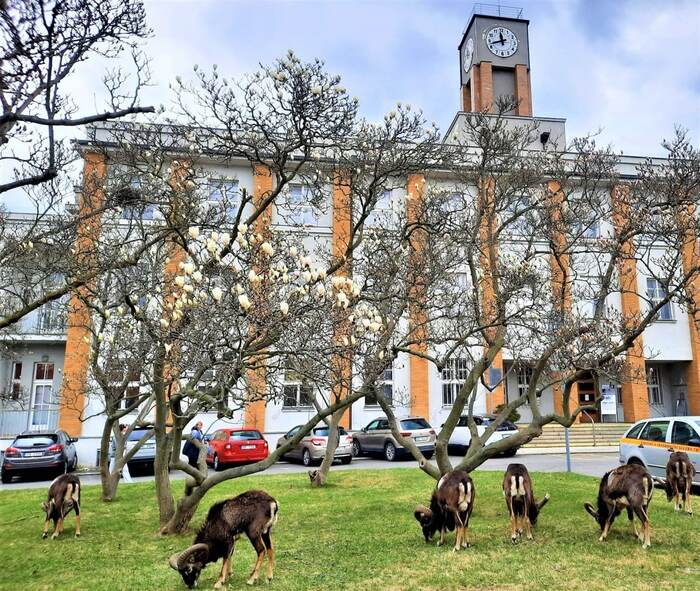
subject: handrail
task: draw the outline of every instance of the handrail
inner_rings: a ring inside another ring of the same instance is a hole
[[[596,441],[596,437],[595,424],[591,416],[585,410],[581,410],[582,414],[588,417],[589,421],[591,425],[593,440],[593,444],[594,448],[597,444]]]

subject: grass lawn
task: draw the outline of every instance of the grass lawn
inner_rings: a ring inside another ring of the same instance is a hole
[[[624,513],[616,522],[606,543],[597,543],[598,527],[582,507],[584,500],[594,501],[598,480],[582,476],[559,474],[533,474],[536,496],[549,492],[553,497],[543,511],[532,542],[510,543],[506,510],[500,489],[501,473],[475,471],[476,501],[470,530],[473,547],[454,554],[451,549],[455,534],[450,534],[444,547],[425,544],[412,512],[416,503],[427,503],[433,482],[416,469],[401,468],[376,471],[348,471],[332,473],[329,487],[318,490],[310,488],[306,474],[255,476],[222,484],[207,497],[193,523],[198,526],[211,503],[253,487],[266,489],[281,503],[280,518],[272,539],[276,545],[277,564],[272,590],[334,590],[561,589],[635,589],[697,589],[700,585],[700,518],[676,514],[658,488],[651,505],[652,547],[645,552],[632,536]],[[109,505],[99,501],[99,487],[84,487],[82,539],[73,539],[75,519],[71,513],[59,541],[42,540],[41,490],[0,491],[0,532],[2,543],[0,590],[120,590],[186,589],[177,573],[168,567],[167,556],[188,546],[194,534],[163,539],[155,536],[157,517],[153,484],[121,485],[119,500]],[[254,551],[245,537],[238,542],[228,587],[242,589],[254,562]],[[206,567],[198,588],[211,589],[220,569],[219,563]],[[258,584],[264,588],[263,570]]]

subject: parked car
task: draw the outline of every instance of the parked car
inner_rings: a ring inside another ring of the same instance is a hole
[[[666,466],[671,453],[675,451],[685,451],[697,469],[693,484],[700,485],[700,416],[683,416],[681,417],[657,417],[641,420],[634,424],[625,434],[620,441],[619,459],[621,464],[643,464],[652,475],[664,479],[666,475]]]
[[[310,466],[321,462],[325,455],[328,442],[329,427],[325,424],[316,427],[293,448],[283,456],[284,459],[293,460],[300,460],[304,466]],[[339,427],[339,441],[333,459],[338,459],[344,464],[349,464],[352,460],[352,438],[343,427]],[[294,437],[303,425],[297,425],[279,439],[277,443],[277,449]]]
[[[448,442],[448,450],[464,454],[467,450],[471,442],[471,433],[468,426],[468,416],[461,416]],[[516,425],[509,421],[503,421],[486,441],[484,445],[489,445],[518,433],[518,429]],[[495,417],[485,416],[472,416],[477,426],[477,432],[481,437],[488,427],[495,419]],[[515,447],[501,454],[506,457],[512,457],[516,455],[518,447]]]
[[[227,428],[216,430],[208,441],[207,463],[218,471],[228,464],[261,461],[269,455],[268,443],[257,429],[244,428]]]
[[[125,448],[127,452],[144,436],[146,432],[150,431],[151,435],[138,450],[128,463],[128,468],[131,475],[138,474],[153,473],[156,451],[155,439],[153,436],[153,429],[146,427],[135,427],[128,437]],[[114,456],[116,443],[112,438],[110,449],[110,459]]]
[[[353,455],[357,456],[366,455],[381,455],[388,461],[394,461],[400,457],[409,455],[409,451],[399,444],[391,432],[388,419],[384,418],[376,418],[365,427],[353,435]],[[421,417],[409,417],[399,421],[402,436],[406,438],[412,438],[425,457],[429,459],[433,456],[435,448],[436,433],[425,419]]]
[[[9,483],[14,476],[22,476],[39,471],[51,471],[54,475],[76,470],[78,462],[77,453],[74,444],[78,438],[71,438],[62,430],[38,432],[26,431],[16,437],[9,447],[5,451],[1,471],[1,483]]]

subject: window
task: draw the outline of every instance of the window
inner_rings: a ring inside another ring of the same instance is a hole
[[[377,381],[373,388],[373,393],[365,395],[365,406],[378,406],[378,396],[382,395],[384,399],[389,405],[393,405],[393,368],[390,367],[384,370]]]
[[[502,223],[507,223],[507,230],[514,234],[524,235],[530,232],[531,226],[529,218],[531,214],[529,196],[525,195],[519,196],[509,196],[510,200],[503,214]]]
[[[14,400],[18,400],[21,396],[22,391],[21,380],[22,366],[22,362],[14,362],[12,365],[12,369],[10,389],[10,397]]]
[[[375,430],[377,429],[379,424],[379,420],[375,420],[371,422],[370,422],[365,429],[365,431],[370,431]]]
[[[529,388],[533,371],[531,366],[522,364],[517,367],[517,389],[518,397],[526,396]]]
[[[283,395],[283,406],[287,408],[306,407],[311,406],[312,392],[311,386],[302,382],[302,377],[295,368],[291,364],[285,370],[284,376]]]
[[[700,439],[691,426],[683,421],[675,420],[673,425],[671,442],[679,444],[688,445],[688,442],[692,439]]]
[[[667,296],[667,293],[663,286],[655,278],[647,278],[647,297],[652,307],[655,306]],[[673,310],[671,302],[667,302],[657,313],[656,320],[663,321],[673,321]]]
[[[239,181],[230,179],[221,179],[217,181],[211,181],[208,185],[208,191],[207,200],[211,208],[219,208],[223,210],[228,220],[234,220],[237,216],[240,205],[240,200]]]
[[[54,363],[36,363],[35,368],[32,397],[31,422],[32,426],[37,428],[48,427],[53,402],[53,389],[54,367]]]
[[[373,208],[369,213],[365,222],[367,226],[376,227],[386,227],[392,219],[392,194],[391,190],[385,190],[379,195]]]
[[[596,219],[591,221],[582,221],[578,223],[577,233],[583,238],[591,239],[600,237],[600,221]]]
[[[444,213],[451,214],[456,214],[465,210],[465,196],[461,193],[457,192],[453,192],[446,195],[442,204],[442,208]]]
[[[625,436],[625,437],[630,438],[637,438],[643,427],[647,424],[643,422],[633,427]]]
[[[448,406],[453,405],[456,398],[470,371],[469,361],[465,358],[455,358],[449,359],[442,371],[442,402],[443,406]]]
[[[647,386],[650,405],[663,405],[663,394],[661,378],[661,369],[657,366],[650,366],[647,372]]]
[[[576,279],[578,290],[580,294],[580,305],[579,307],[581,315],[585,318],[592,319],[601,306],[603,309],[602,314],[604,318],[606,313],[605,304],[605,300],[599,302],[597,298],[601,294],[603,279],[600,275],[593,275],[589,276],[584,276]]]
[[[421,418],[413,418],[411,419],[405,419],[400,421],[400,428],[403,430],[413,430],[430,429],[431,427],[429,423],[425,419]]]
[[[294,185],[289,187],[287,197],[287,206],[290,210],[287,215],[288,223],[296,225],[316,225],[317,219],[312,202],[311,188],[300,185]]]
[[[655,421],[653,420],[648,422],[641,434],[640,439],[648,441],[657,441],[664,442],[666,439],[666,435],[669,425],[669,421]]]
[[[230,433],[230,440],[235,441],[260,440],[264,438],[263,437],[258,430],[248,430],[246,431],[235,431]]]

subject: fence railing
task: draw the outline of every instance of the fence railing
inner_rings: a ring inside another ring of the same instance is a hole
[[[34,431],[53,430],[58,426],[59,409],[43,410],[37,410],[31,411],[27,409],[22,410],[14,409],[0,409],[0,437],[12,437],[25,431]]]

